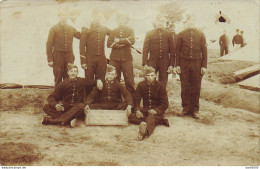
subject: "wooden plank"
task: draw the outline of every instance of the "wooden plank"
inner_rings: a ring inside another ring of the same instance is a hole
[[[252,74],[258,74],[260,70],[260,65],[259,64],[252,66],[235,72],[234,73],[234,77],[237,79],[241,80],[247,78],[248,76],[252,76]]]
[[[260,83],[259,85],[260,81],[260,74],[259,74],[257,75],[256,75],[248,79],[238,83],[240,87],[256,91],[260,91]]]
[[[87,125],[102,126],[119,126],[117,125],[121,126],[128,125],[128,120],[126,112],[123,110],[94,110],[92,109],[87,115],[87,119],[86,123]]]

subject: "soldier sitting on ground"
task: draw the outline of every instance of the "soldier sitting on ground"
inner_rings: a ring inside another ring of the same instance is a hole
[[[68,71],[69,78],[68,78],[63,81],[55,88],[54,92],[49,95],[47,99],[48,103],[48,104],[45,105],[43,109],[45,113],[49,115],[50,116],[45,116],[43,119],[42,124],[46,125],[51,124],[56,124],[65,125],[70,124],[71,127],[75,127],[77,121],[77,117],[81,115],[82,113],[84,116],[84,106],[83,102],[85,98],[85,93],[84,91],[86,86],[91,87],[95,85],[95,81],[87,81],[83,78],[81,78],[77,77],[78,73],[78,68],[77,66],[73,64],[69,64],[67,67]],[[97,80],[97,86],[100,90],[102,87],[102,82],[101,80]]]
[[[128,116],[129,115],[130,115],[133,103],[133,100],[131,95],[125,87],[116,80],[116,76],[117,76],[115,67],[111,65],[108,65],[107,68],[105,79],[103,82],[103,86],[102,90],[99,90],[99,89],[95,87],[92,91],[90,95],[86,98],[85,103],[85,110],[86,116],[89,110],[91,109],[96,109],[117,110],[126,110]],[[125,102],[122,101],[122,95],[123,95]]]
[[[137,87],[135,96],[134,101],[134,107],[135,113],[133,113],[128,117],[129,122],[136,124],[140,124],[139,129],[138,138],[136,139],[141,140],[145,137],[151,135],[154,130],[156,125],[164,125],[169,127],[169,123],[167,119],[164,118],[164,114],[166,110],[168,107],[168,98],[166,90],[164,84],[156,80],[156,76],[155,69],[149,66],[147,66],[145,72],[145,80],[139,83]],[[143,108],[140,107],[140,104],[142,98],[143,100]]]

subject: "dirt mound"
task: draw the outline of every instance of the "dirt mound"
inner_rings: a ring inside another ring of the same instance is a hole
[[[37,145],[26,143],[21,143],[7,142],[0,145],[1,164],[4,165],[26,165],[30,164],[35,161],[37,161],[41,159],[41,154],[39,150],[38,149]]]
[[[0,99],[0,111],[13,110],[18,110],[22,108],[28,107],[32,107],[35,105],[33,104],[38,104],[43,105],[46,100],[48,95],[54,90],[52,89],[28,89],[24,88],[22,89],[0,89],[1,94]]]
[[[201,97],[203,99],[217,103],[222,105],[226,107],[230,107],[242,109],[257,113],[260,113],[259,100],[260,95],[259,92],[251,91],[245,89],[241,89],[238,87],[227,85],[224,86],[219,84],[213,83],[205,80],[202,82]]]

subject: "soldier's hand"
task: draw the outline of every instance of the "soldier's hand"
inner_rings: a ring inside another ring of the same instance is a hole
[[[176,72],[179,76],[181,74],[181,70],[180,66],[177,66],[176,68]]]
[[[89,105],[86,105],[84,109],[84,113],[87,114],[88,113],[90,109]]]
[[[143,118],[143,113],[141,111],[137,110],[136,113],[136,117],[139,118]]]
[[[62,104],[60,103],[58,104],[56,104],[55,107],[56,111],[64,111],[64,108]]]
[[[204,75],[206,73],[207,69],[208,68],[202,67],[201,70],[201,75]]]
[[[97,88],[100,90],[104,89],[103,88],[103,83],[99,78],[97,81]]]
[[[82,69],[87,69],[87,64],[83,64],[81,65]]]
[[[173,73],[173,66],[169,66],[167,71],[169,74]]]
[[[149,110],[148,113],[152,115],[157,114],[157,112],[153,109]]]
[[[53,67],[53,62],[48,62],[48,66]]]
[[[132,106],[130,105],[128,105],[125,111],[126,111],[128,117],[131,113]]]

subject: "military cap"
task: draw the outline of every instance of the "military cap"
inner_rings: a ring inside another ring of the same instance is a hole
[[[74,68],[78,68],[77,69],[79,68],[74,64],[68,63],[67,68],[68,71]]]
[[[111,72],[117,69],[115,67],[111,65],[107,65],[106,73],[107,72]]]
[[[244,31],[239,31],[242,33],[244,33]]]
[[[153,67],[149,66],[147,66],[147,67],[143,69],[144,76],[145,75],[146,75],[154,72],[155,74],[155,69]]]
[[[236,29],[236,32],[239,32],[239,29]]]

